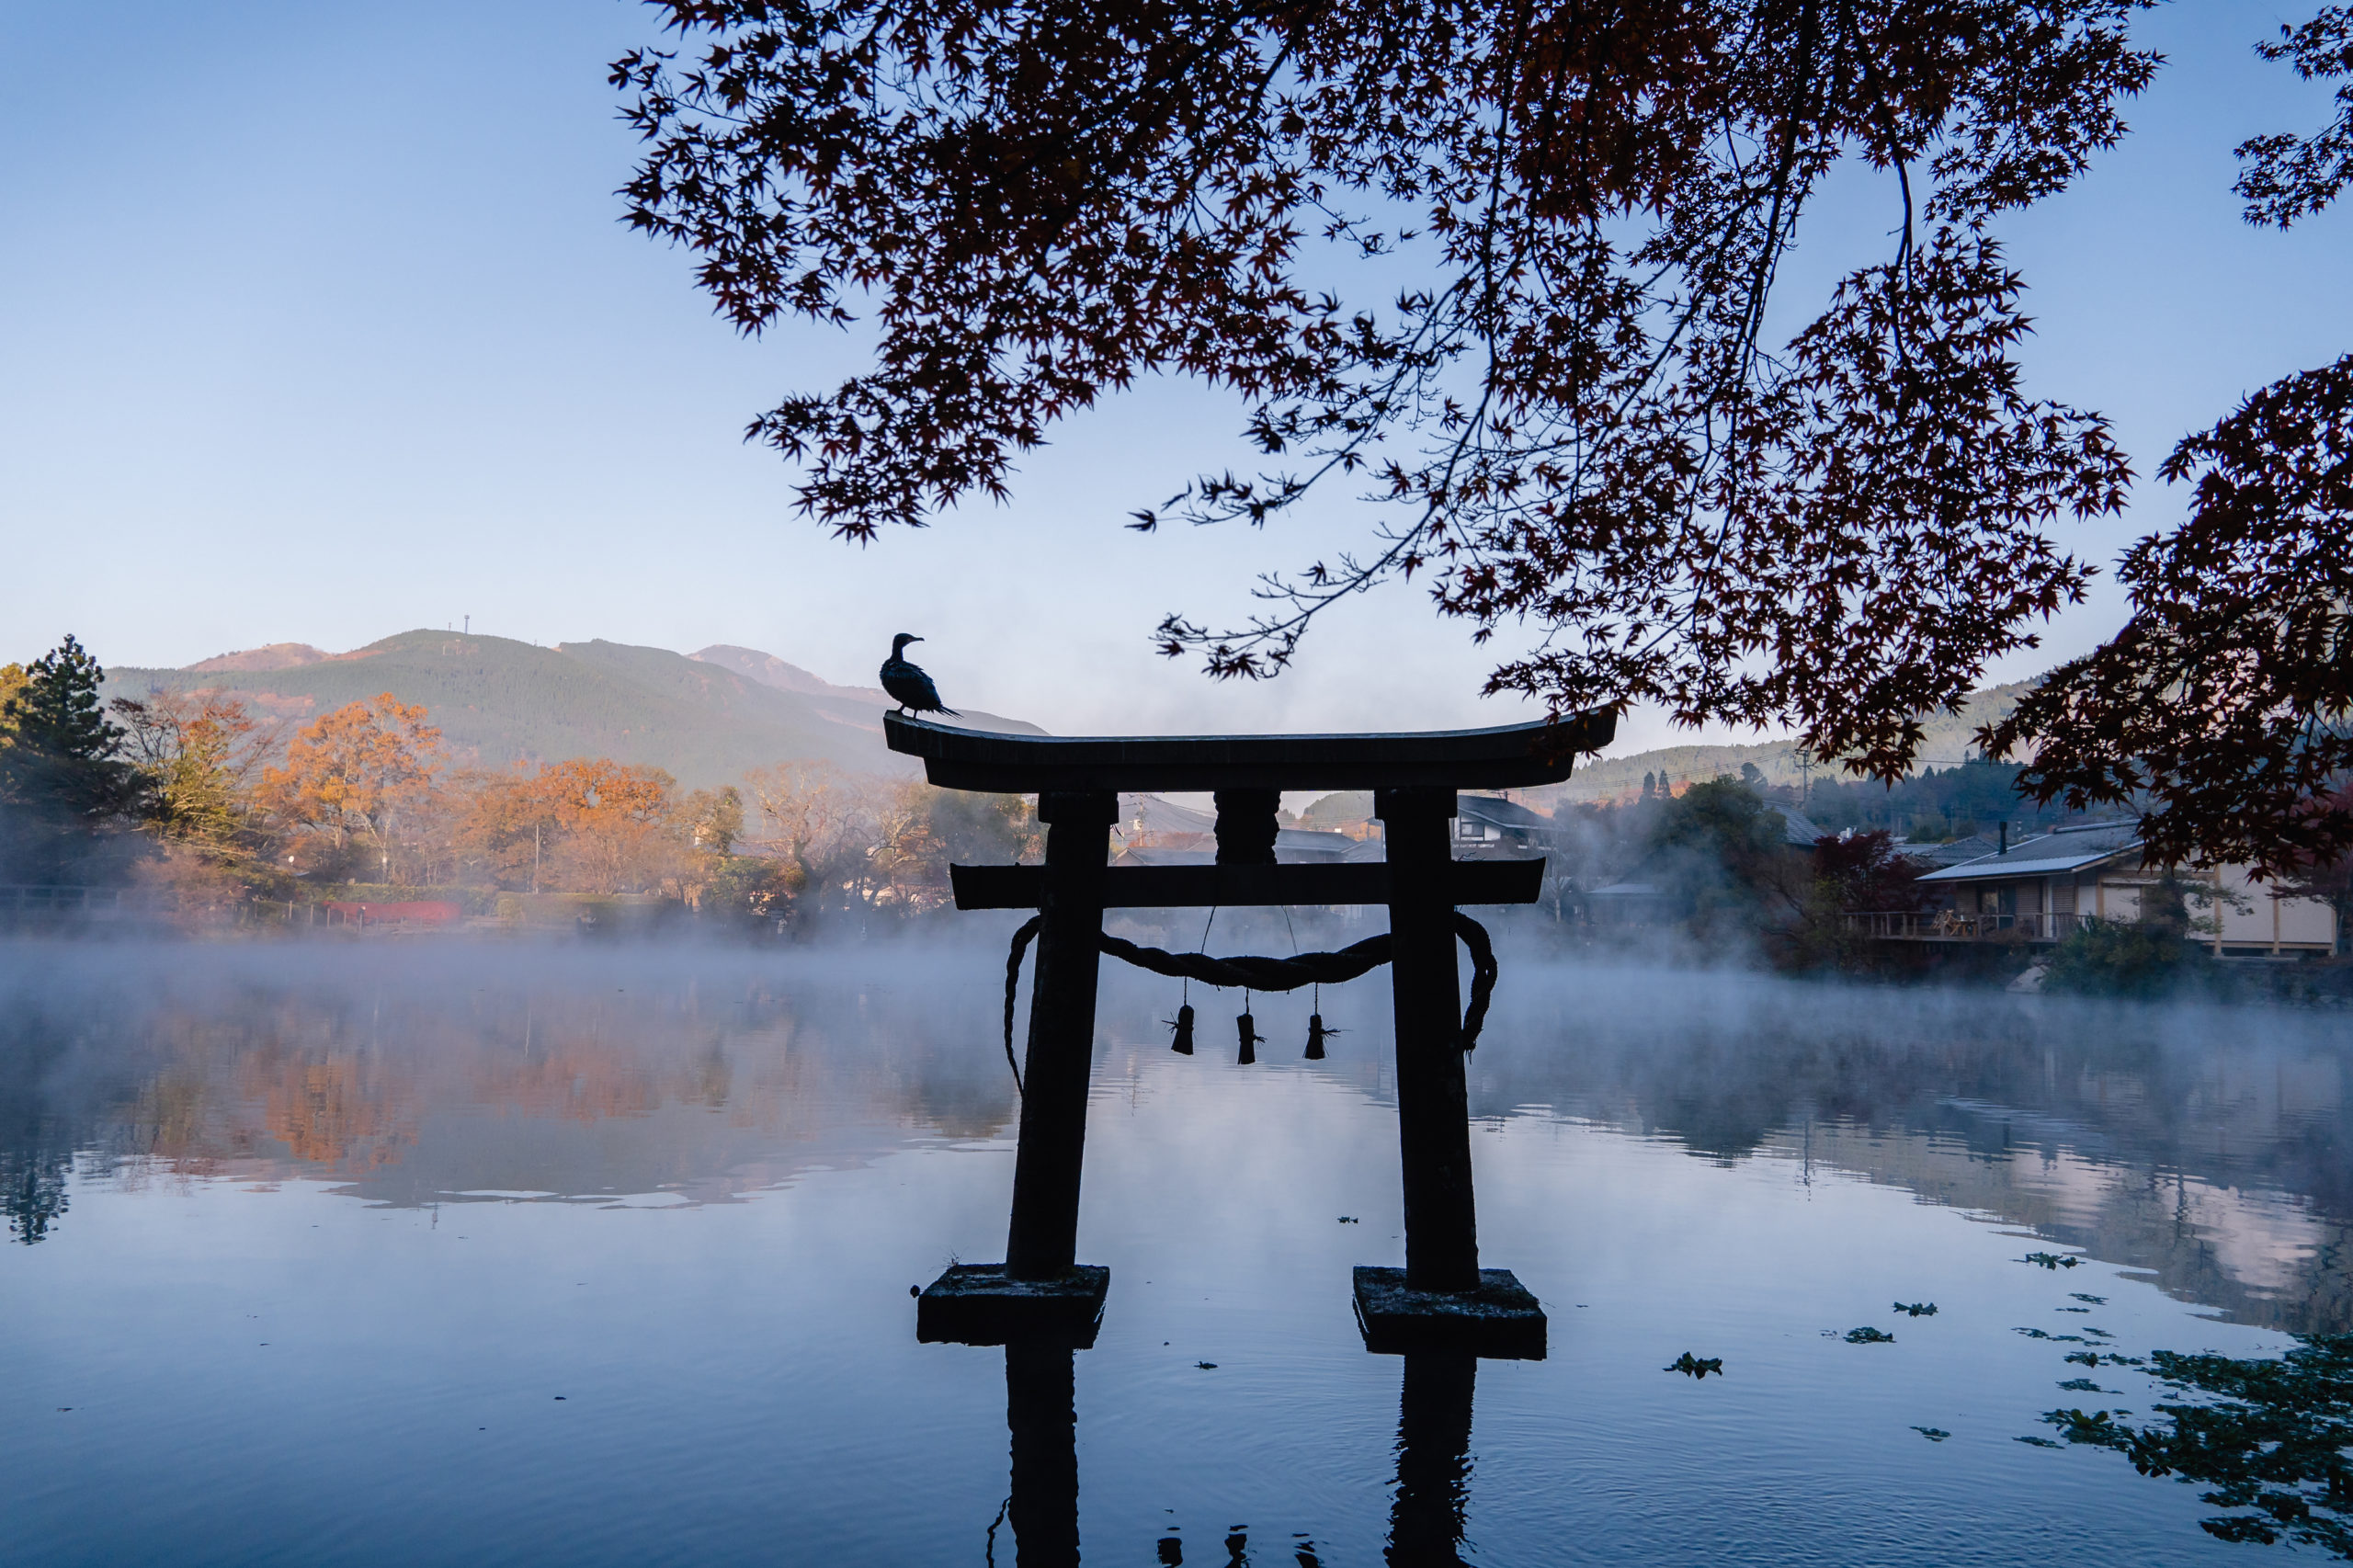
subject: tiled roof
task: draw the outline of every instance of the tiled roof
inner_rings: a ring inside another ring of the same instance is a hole
[[[1345,858],[1356,842],[1347,835],[1335,832],[1285,828],[1278,832],[1275,853],[1279,861],[1287,863],[1308,862],[1337,862]]]
[[[1998,852],[1998,842],[1994,836],[1982,834],[1943,844],[1905,842],[1895,845],[1896,852],[1936,869],[1977,859]]]
[[[1654,883],[1633,881],[1622,881],[1593,890],[1589,896],[1599,898],[1624,898],[1658,896],[1662,890]]]
[[[1551,819],[1515,802],[1496,797],[1461,793],[1456,800],[1459,819],[1492,826],[1519,830],[1551,826]]]
[[[1937,882],[2052,875],[2079,869],[2140,846],[2137,824],[2118,821],[2064,828],[2012,845],[2006,852],[1987,855],[1925,874],[1918,881]]]
[[[1214,826],[1214,813],[1179,805],[1157,795],[1130,793],[1120,796],[1120,830],[1129,835],[1140,830],[1146,835],[1211,833]]]

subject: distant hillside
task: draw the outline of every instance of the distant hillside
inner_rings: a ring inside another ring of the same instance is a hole
[[[259,649],[236,651],[207,659],[187,667],[190,670],[208,673],[227,671],[243,672],[270,671],[322,662],[335,656],[308,644],[290,642],[265,645]]]
[[[415,631],[339,655],[292,643],[227,654],[182,669],[117,668],[108,672],[107,696],[137,696],[152,690],[222,689],[243,698],[256,710],[301,721],[384,691],[426,708],[456,757],[483,767],[597,756],[665,768],[686,788],[713,787],[738,779],[747,769],[790,760],[822,759],[856,771],[909,775],[917,766],[884,749],[880,717],[888,701],[881,692],[831,686],[807,672],[752,649],[711,648],[696,656],[601,641],[542,647],[503,638]],[[972,711],[962,722],[975,727],[1040,733],[1025,722]]]
[[[765,653],[731,645],[712,645],[688,656],[691,660],[715,665],[772,687],[800,695],[828,718],[881,735],[882,714],[899,705],[879,687],[836,687],[803,669]],[[1033,726],[975,713],[967,717],[972,728],[1031,732]]]
[[[1772,784],[1802,782],[1797,748],[1786,741],[1741,745],[1700,745],[1664,747],[1613,759],[1580,759],[1571,779],[1562,786],[1527,791],[1519,797],[1548,810],[1554,801],[1583,802],[1638,795],[1643,773],[1665,773],[1672,781],[1699,781],[1727,774],[1737,775],[1744,763],[1753,763]],[[1943,768],[1972,756],[1974,731],[2007,714],[2031,685],[2030,681],[2006,684],[1972,693],[1960,714],[1938,714],[1924,721],[1925,738],[1917,766]],[[1814,766],[1813,778],[1846,777],[1842,770]]]

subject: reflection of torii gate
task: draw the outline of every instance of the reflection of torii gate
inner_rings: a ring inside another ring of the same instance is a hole
[[[1356,1269],[1356,1300],[1368,1341],[1376,1350],[1440,1343],[1490,1354],[1542,1355],[1545,1315],[1509,1271],[1478,1267],[1454,915],[1458,904],[1533,903],[1540,896],[1541,861],[1455,862],[1449,832],[1458,789],[1537,786],[1567,778],[1574,755],[1606,746],[1615,729],[1611,715],[1475,731],[1358,735],[1062,738],[962,731],[891,713],[884,718],[889,747],[924,759],[929,782],[942,788],[1036,796],[1048,831],[1043,866],[954,867],[958,908],[1036,908],[1040,917],[1006,1258],[1003,1265],[953,1267],[921,1295],[917,1327],[923,1338],[989,1343],[1061,1330],[1072,1344],[1091,1341],[1108,1286],[1108,1268],[1076,1264],[1074,1252],[1103,915],[1106,908],[1385,903],[1389,910],[1407,1267]],[[1218,853],[1213,866],[1111,868],[1107,863],[1120,791],[1213,791]],[[1384,829],[1384,863],[1275,864],[1276,812],[1283,790],[1370,790]]]

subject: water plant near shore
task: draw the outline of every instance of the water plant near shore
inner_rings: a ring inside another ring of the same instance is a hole
[[[2223,1540],[2314,1545],[2341,1559],[2353,1560],[2353,1469],[2345,1453],[2353,1444],[2353,1335],[2308,1336],[2276,1360],[2154,1350],[2147,1359],[2150,1371],[2185,1397],[2159,1402],[2157,1420],[2140,1426],[2116,1418],[2130,1412],[2052,1410],[2041,1417],[2071,1444],[2108,1448],[2123,1454],[2142,1474],[2203,1485],[2202,1501],[2229,1512],[2200,1521],[2202,1528]]]

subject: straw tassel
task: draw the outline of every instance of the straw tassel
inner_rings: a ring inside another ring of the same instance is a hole
[[[1240,1048],[1236,1065],[1253,1065],[1256,1060],[1255,1047],[1263,1039],[1256,1031],[1254,1016],[1245,1010],[1236,1018]]]
[[[1308,1040],[1304,1059],[1310,1061],[1324,1061],[1326,1054],[1325,1047],[1327,1039],[1342,1031],[1325,1027],[1320,1014],[1320,1000],[1321,985],[1317,984],[1313,993],[1313,1006],[1311,1014]]]
[[[1188,1055],[1194,1054],[1193,1034],[1196,1011],[1188,1002],[1180,1006],[1176,1018],[1166,1021],[1172,1024],[1175,1031],[1171,1048],[1174,1052]]]

